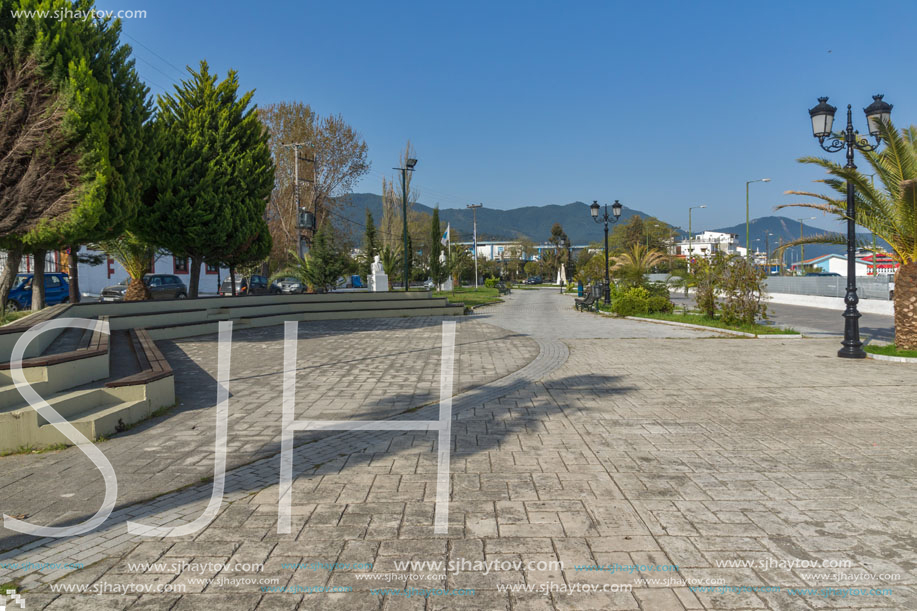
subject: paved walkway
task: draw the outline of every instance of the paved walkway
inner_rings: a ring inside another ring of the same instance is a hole
[[[904,364],[835,359],[835,340],[760,340],[724,338],[672,327],[574,313],[568,297],[545,291],[515,291],[508,302],[463,322],[531,334],[539,354],[522,368],[458,395],[453,406],[452,497],[447,536],[433,536],[436,459],[433,432],[332,433],[295,451],[293,535],[277,535],[277,459],[266,459],[230,473],[222,512],[206,529],[189,539],[140,540],[124,532],[123,519],[158,515],[160,523],[183,523],[199,515],[211,491],[207,483],[120,512],[100,531],[71,541],[47,542],[7,555],[21,561],[59,562],[80,557],[94,565],[68,574],[28,574],[27,609],[646,609],[917,609],[917,554],[912,517],[917,491],[917,461],[913,461],[917,370]],[[111,589],[129,584],[183,586],[183,594],[52,594],[47,581]],[[457,569],[436,580],[442,570],[398,566],[409,560],[454,562]],[[523,562],[523,569],[478,571],[464,562]],[[404,596],[406,587],[441,587],[453,595]],[[719,586],[719,592],[693,592],[675,579]],[[438,409],[433,404],[400,417],[427,419]],[[293,593],[296,587],[353,589],[334,593]],[[261,570],[214,568],[214,565],[264,564]],[[881,595],[851,594],[863,587],[889,590]],[[263,594],[264,582],[289,593]],[[822,563],[845,565],[843,571],[820,569]],[[810,588],[813,592],[786,592],[787,587]],[[460,588],[474,588],[474,595],[456,595]],[[504,591],[508,586],[529,587],[531,591]]]
[[[332,419],[387,417],[438,400],[440,320],[429,318],[300,322],[298,398],[303,409],[296,416]],[[118,476],[120,507],[194,484],[213,474],[213,459],[216,392],[216,335],[158,343],[174,368],[178,404],[173,411],[100,444]],[[230,389],[232,396],[228,432],[228,468],[240,466],[279,452],[281,373],[283,327],[278,326],[234,332]],[[0,458],[0,510],[10,515],[27,515],[30,521],[46,525],[83,521],[97,510],[105,486],[98,470],[77,448],[60,452]],[[538,344],[530,338],[474,320],[463,319],[457,331],[455,388],[460,391],[493,381],[524,366],[538,354]],[[31,542],[31,538],[0,527],[0,552]],[[311,441],[316,435],[299,434],[297,444]]]

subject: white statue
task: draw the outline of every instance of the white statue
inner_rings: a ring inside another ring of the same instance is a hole
[[[446,262],[446,257],[445,252],[441,252],[439,258],[440,265],[441,264],[445,264]]]
[[[383,267],[379,254],[375,255],[373,263],[371,265],[371,276],[368,278],[370,290],[374,292],[385,292],[389,290],[388,283],[388,278],[383,269]]]

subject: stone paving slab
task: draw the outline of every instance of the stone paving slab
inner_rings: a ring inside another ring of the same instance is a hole
[[[298,393],[299,405],[308,406],[297,417],[334,419],[385,418],[437,399],[441,317],[300,322]],[[216,398],[216,335],[157,343],[173,366],[178,406],[166,416],[142,424],[99,445],[118,475],[120,507],[199,482],[213,473],[214,413]],[[229,469],[279,452],[281,371],[283,327],[278,326],[234,331],[230,387],[232,398],[228,434]],[[105,486],[98,471],[79,449],[71,448],[61,452],[0,457],[0,510],[11,515],[27,515],[30,521],[49,525],[83,520],[97,510]],[[539,353],[535,340],[476,320],[458,318],[454,388],[459,392],[493,381],[523,367]],[[0,550],[15,548],[32,539],[0,527]],[[298,435],[298,444],[312,440],[313,434]]]
[[[513,320],[512,301],[488,314],[488,323],[537,328],[539,316],[597,337],[558,341],[553,331],[536,337],[540,354],[521,371],[457,397],[454,411],[449,531],[440,537],[432,533],[436,481],[435,433],[417,432],[343,433],[296,449],[294,465],[321,466],[300,469],[293,486],[293,535],[277,535],[277,464],[273,458],[232,472],[221,513],[205,530],[191,537],[171,540],[124,540],[120,527],[16,554],[45,554],[48,559],[103,549],[96,565],[63,576],[35,577],[26,593],[41,608],[290,609],[917,609],[917,548],[912,517],[917,489],[915,452],[917,371],[902,364],[836,359],[836,341],[653,337],[658,324],[641,339],[614,338],[637,330],[614,328],[615,320],[595,324],[572,320],[555,298],[514,294],[530,311],[529,320]],[[145,515],[160,513],[163,523],[187,521],[200,513],[210,488],[201,485],[141,507]],[[52,594],[51,585],[150,584],[184,585],[182,594],[78,596]],[[506,571],[403,569],[401,561],[526,562],[526,568]],[[260,572],[194,572],[189,564],[263,562]],[[405,596],[404,587],[429,587],[474,588],[474,596]],[[265,593],[257,583],[230,583],[234,579],[269,580],[273,587],[350,589],[343,592]],[[845,576],[820,576],[799,563],[850,563]],[[731,591],[696,591],[667,579],[734,587]],[[889,590],[881,595],[850,595],[851,587]],[[821,594],[789,595],[787,587],[821,589]],[[636,572],[584,569],[638,564]],[[182,563],[185,568],[137,566],[143,563]],[[330,569],[308,568],[314,562],[339,563]],[[426,419],[435,405],[410,414]],[[661,566],[678,566],[674,573],[652,571]],[[384,581],[391,574],[414,581]],[[200,576],[219,580],[200,584]]]

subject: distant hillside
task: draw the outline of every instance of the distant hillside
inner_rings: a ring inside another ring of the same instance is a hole
[[[750,235],[753,250],[763,251],[765,247],[765,237],[767,233],[774,234],[769,237],[769,247],[772,251],[781,241],[788,242],[800,238],[800,226],[799,221],[784,216],[770,216],[752,219],[750,223]],[[814,244],[805,246],[805,253],[806,259],[833,253],[843,254],[847,248],[841,245],[818,245]],[[745,224],[741,223],[737,225],[712,230],[717,231],[737,234],[739,245],[745,246]],[[805,236],[821,235],[829,232],[819,228],[803,225],[803,232]],[[859,240],[871,243],[871,233],[862,233],[857,235]],[[879,239],[878,244],[883,247],[888,248],[887,244]],[[798,258],[799,249],[796,247],[795,251]]]
[[[585,244],[601,241],[603,235],[602,226],[592,222],[588,205],[581,201],[562,205],[529,206],[507,210],[501,210],[484,207],[477,210],[479,240],[528,238],[535,242],[543,242],[549,238],[551,226],[556,222],[560,223],[574,244]],[[382,199],[380,195],[368,193],[356,193],[345,199],[350,203],[341,207],[339,222],[351,236],[355,243],[359,243],[364,230],[365,210],[369,208],[378,226],[382,221]],[[781,241],[787,242],[798,238],[800,234],[799,222],[788,217],[768,216],[750,220],[750,231],[753,250],[765,250],[765,234],[770,233],[769,247],[772,251]],[[472,212],[468,209],[444,208],[440,210],[441,224],[449,223],[464,239],[470,240],[472,235]],[[831,253],[844,253],[845,247],[830,245],[807,245],[805,251],[806,259]],[[739,245],[745,246],[745,223],[712,230],[737,234]],[[651,215],[624,206],[620,223],[635,215],[645,218]],[[806,236],[822,234],[827,231],[804,224],[803,231]],[[418,203],[414,209],[432,214],[432,208]],[[864,233],[858,235],[862,241],[871,241],[871,234]],[[683,238],[687,233],[684,228],[674,227]],[[888,247],[880,240],[879,245]],[[794,253],[798,258],[798,248]]]
[[[563,205],[529,206],[507,210],[492,209],[485,206],[477,210],[478,240],[497,239],[514,239],[526,237],[536,242],[548,241],[553,223],[560,222],[573,244],[585,244],[601,240],[603,235],[602,226],[592,221],[588,205],[581,201]],[[363,231],[366,208],[370,210],[377,225],[382,221],[382,197],[368,192],[349,195],[350,205],[341,207],[340,214],[347,219],[343,222],[352,228],[350,233],[358,240]],[[468,209],[440,208],[441,224],[448,223],[463,236],[470,240],[473,232],[472,210]],[[636,215],[646,218],[651,215],[624,206],[620,222],[624,222],[630,217]],[[418,203],[414,209],[432,214],[432,208]]]

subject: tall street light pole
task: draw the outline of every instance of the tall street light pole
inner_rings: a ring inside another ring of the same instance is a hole
[[[693,236],[692,217],[692,213],[693,209],[699,209],[706,208],[706,205],[700,205],[698,206],[689,207],[689,231],[688,240],[689,248],[687,268],[689,275],[691,272],[691,260],[693,256]]]
[[[770,182],[771,178],[763,178],[749,181],[746,181],[746,241],[745,241],[747,252],[747,258],[750,262],[751,243],[750,242],[750,205],[749,188],[751,183],[758,182]]]
[[[827,103],[828,97],[819,98],[819,104],[809,110],[813,131],[813,136],[817,138],[822,149],[828,152],[838,152],[846,149],[846,169],[855,170],[854,150],[869,152],[877,150],[881,143],[880,133],[881,127],[889,122],[892,106],[883,100],[883,95],[874,95],[872,104],[864,109],[870,134],[875,138],[875,144],[870,144],[866,138],[860,138],[852,123],[852,105],[847,105],[847,125],[843,133],[832,133],[832,127],[835,113],[837,108]],[[858,300],[856,282],[856,222],[855,189],[853,182],[849,178],[846,182],[847,190],[847,281],[845,300],[846,308],[843,316],[845,320],[844,340],[837,356],[844,358],[866,358],[860,339],[858,320],[861,316],[857,308]],[[830,143],[826,145],[825,141],[830,139]]]
[[[605,279],[604,302],[607,306],[610,302],[610,282],[609,261],[608,238],[608,228],[609,222],[617,223],[620,217],[623,206],[617,199],[612,206],[612,215],[609,216],[607,203],[605,204],[603,216],[599,216],[600,205],[595,200],[590,207],[590,213],[594,222],[599,223],[604,222],[604,244],[605,266]]]
[[[476,215],[476,209],[483,207],[482,203],[477,204],[470,204],[465,207],[472,209],[473,215],[473,249],[474,267],[475,285],[475,289],[478,289],[478,276],[477,253]]]
[[[800,221],[800,240],[804,239],[804,220],[816,220],[816,217],[808,217],[796,219]],[[804,271],[804,263],[805,259],[804,252],[804,244],[800,244],[801,250],[800,269]]]
[[[409,291],[409,274],[410,256],[408,244],[407,202],[408,197],[407,186],[407,172],[413,172],[417,162],[416,158],[407,158],[405,161],[405,167],[393,168],[401,172],[402,182],[403,226],[403,256],[404,264],[403,275],[404,291]]]
[[[870,233],[872,233],[872,250],[873,272],[873,277],[877,277],[877,246],[876,235],[874,231]],[[875,173],[867,174],[870,178],[871,182],[871,185],[874,189],[874,181]]]

